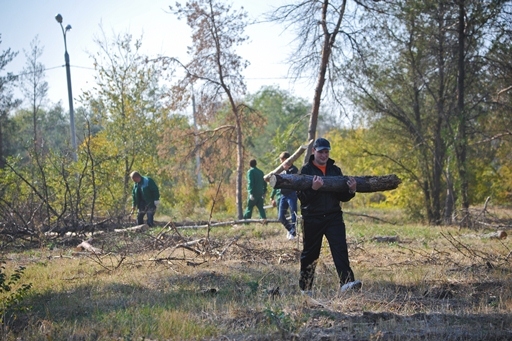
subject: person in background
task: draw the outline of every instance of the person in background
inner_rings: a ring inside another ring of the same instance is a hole
[[[159,204],[160,195],[158,187],[153,179],[146,176],[142,176],[139,172],[135,171],[130,174],[130,178],[135,182],[132,191],[132,207],[131,214],[134,214],[136,208],[138,209],[137,216],[137,224],[144,224],[144,216],[147,215],[147,226],[154,227],[154,215]]]
[[[248,199],[247,206],[244,212],[243,219],[251,219],[252,215],[253,208],[256,206],[259,212],[260,218],[266,220],[266,215],[264,207],[264,201],[267,189],[267,184],[264,180],[264,172],[257,168],[257,162],[254,158],[249,162],[250,168],[247,173],[247,181]]]
[[[287,189],[280,189],[280,198],[278,206],[278,220],[281,222],[288,232],[286,237],[291,240],[295,239],[296,235],[297,202],[297,193],[295,190]],[[284,170],[281,174],[298,174],[298,168],[291,163],[284,163],[291,155],[286,151],[279,155],[281,163],[282,163]],[[288,208],[290,210],[291,222],[286,218],[288,212]]]
[[[297,192],[301,205],[301,211],[304,229],[303,242],[303,249],[300,259],[300,273],[299,286],[303,294],[311,295],[316,265],[320,254],[323,236],[327,239],[340,282],[340,291],[344,292],[348,290],[359,290],[362,286],[361,281],[355,280],[353,271],[350,267],[346,237],[346,229],[340,202],[347,202],[355,196],[357,185],[356,180],[352,177],[348,177],[347,185],[349,190],[344,192],[318,191],[323,185],[323,176],[343,176],[341,169],[335,165],[335,161],[329,158],[330,142],[324,138],[318,138],[313,145],[313,151],[307,164],[302,167],[301,174],[313,176],[311,188]]]
[[[271,192],[270,196],[272,207],[276,207],[278,211],[279,209],[279,204],[281,196],[281,190],[277,188],[273,188]]]

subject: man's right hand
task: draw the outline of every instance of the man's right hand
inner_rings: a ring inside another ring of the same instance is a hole
[[[250,200],[252,201],[256,200],[255,199],[253,195],[250,195]]]
[[[323,186],[323,181],[322,177],[315,175],[313,178],[312,184],[312,188],[313,190],[317,190],[321,187]]]

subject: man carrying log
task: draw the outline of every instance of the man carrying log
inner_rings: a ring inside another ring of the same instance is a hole
[[[323,176],[343,176],[341,169],[335,165],[335,161],[329,158],[329,152],[331,148],[329,141],[323,138],[318,138],[313,145],[313,151],[308,163],[302,167],[300,174],[314,176],[310,187],[298,191],[298,197],[301,203],[301,212],[304,226],[303,247],[300,260],[300,275],[299,286],[303,294],[311,295],[312,286],[317,262],[320,254],[323,236],[327,238],[340,282],[340,291],[344,292],[348,290],[359,290],[362,286],[361,281],[355,279],[354,274],[350,266],[346,236],[346,230],[340,202],[346,202],[354,198],[357,188],[357,183],[354,177],[347,177],[346,185],[348,190],[342,191],[325,191],[319,190],[324,184]]]
[[[295,239],[296,235],[296,227],[297,205],[297,193],[295,190],[287,189],[280,189],[280,199],[277,205],[278,207],[278,219],[283,225],[287,231],[287,239],[291,240]],[[283,174],[298,174],[298,167],[294,166],[292,162],[287,160],[290,156],[289,152],[285,151],[279,155],[282,165],[284,169]],[[289,209],[290,211],[290,216],[291,222],[285,217]]]

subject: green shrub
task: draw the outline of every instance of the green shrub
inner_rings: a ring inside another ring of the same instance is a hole
[[[32,286],[32,283],[26,284],[18,284],[21,278],[25,269],[25,268],[21,266],[14,270],[14,271],[9,277],[5,271],[5,262],[0,261],[0,315],[4,323],[5,315],[8,310],[11,310],[17,306],[27,295]]]

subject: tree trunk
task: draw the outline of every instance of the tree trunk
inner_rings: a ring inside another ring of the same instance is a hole
[[[453,184],[451,172],[447,165],[445,174],[446,180],[446,194],[444,212],[444,225],[448,226],[453,223],[453,215],[456,199]],[[447,162],[448,165],[450,164],[449,159]]]
[[[243,141],[242,124],[239,115],[238,111],[234,105],[233,101],[232,107],[235,114],[236,120],[236,133],[237,131],[236,139],[237,143],[236,147],[237,153],[237,164],[236,193],[236,197],[237,215],[238,219],[243,219],[243,202],[242,198],[243,168],[243,162],[244,158],[243,151]]]
[[[469,226],[469,187],[467,157],[467,152],[468,144],[466,128],[467,126],[467,116],[465,108],[465,65],[466,51],[465,47],[466,33],[466,20],[465,22],[466,14],[463,0],[459,2],[458,43],[458,73],[457,86],[458,90],[457,113],[459,115],[458,132],[456,143],[455,143],[458,161],[459,171],[461,200],[462,200],[463,219],[461,223],[462,226]]]
[[[319,113],[322,98],[322,94],[326,80],[326,75],[337,35],[340,31],[342,20],[344,16],[347,1],[343,0],[339,8],[329,8],[334,4],[330,4],[329,1],[324,0],[322,3],[321,18],[318,22],[321,28],[323,41],[322,46],[322,52],[320,58],[320,62],[315,90],[308,129],[308,140],[315,139]],[[329,22],[327,14],[329,10],[336,10],[339,15],[335,24],[330,33],[329,29]],[[308,161],[312,151],[312,147],[310,144],[304,156],[304,163],[305,165]]]
[[[357,192],[367,193],[374,192],[391,190],[397,188],[401,181],[396,175],[392,174],[391,175],[379,176],[358,176],[354,177],[357,183]],[[311,188],[313,176],[309,175],[287,174],[275,174],[271,176],[269,183],[273,188],[300,190],[305,190]],[[324,183],[323,185],[318,191],[332,191],[341,192],[349,190],[347,184],[348,176],[323,176]]]
[[[4,136],[2,128],[3,128],[3,117],[4,117],[3,113],[0,112],[0,169],[3,169],[5,166],[4,144],[3,142],[4,140]]]

